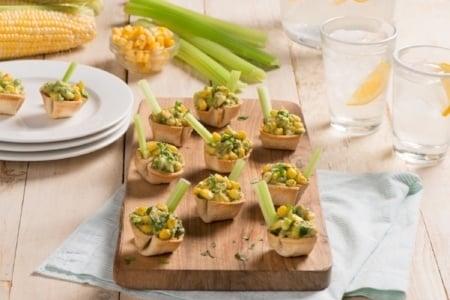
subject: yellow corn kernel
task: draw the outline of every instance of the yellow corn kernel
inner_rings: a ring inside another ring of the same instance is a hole
[[[166,240],[170,239],[172,235],[171,236],[171,231],[168,229],[163,229],[159,232],[158,237],[162,240]]]
[[[172,229],[176,226],[177,221],[176,218],[172,217],[168,219],[166,224],[167,228]]]
[[[276,128],[274,132],[275,135],[283,135],[283,128]]]
[[[137,207],[135,210],[135,213],[140,216],[145,216],[147,211],[147,207],[143,206],[139,206],[141,207]]]
[[[242,130],[238,130],[235,136],[235,137],[240,140],[245,140],[247,137],[247,135],[246,131]]]
[[[167,144],[167,148],[170,152],[174,153],[178,153],[178,148],[176,146],[169,144]]]
[[[246,152],[245,154],[245,149],[243,148],[239,148],[237,152],[238,152],[237,155],[237,156],[241,158],[245,156]]]
[[[216,181],[219,182],[224,182],[225,180],[225,178],[221,175],[216,173],[214,176]]]
[[[233,200],[239,200],[241,198],[241,194],[239,190],[235,189],[232,189],[227,191],[227,196]]]
[[[201,187],[195,186],[192,191],[193,194],[195,195],[199,195],[201,190],[203,189],[199,188]]]
[[[292,179],[296,178],[298,174],[298,172],[295,168],[291,167],[289,167],[286,172],[287,178]]]
[[[199,192],[198,196],[204,199],[209,200],[213,199],[214,198],[214,194],[211,190],[207,189],[201,189]]]
[[[21,9],[13,10],[4,10],[0,11],[0,59],[23,57],[63,51],[78,47],[91,41],[97,33],[95,17],[91,9],[84,9],[76,13],[67,13],[62,11],[50,10],[41,10],[29,8],[21,5]]]
[[[285,217],[285,215],[286,217],[289,211],[289,209],[286,205],[282,205],[278,207],[277,211],[277,215],[281,218]]]
[[[157,208],[162,211],[168,211],[168,208],[166,204],[160,203],[156,205]]]
[[[230,180],[231,186],[232,189],[236,189],[240,190],[241,187],[239,182]]]
[[[216,132],[213,132],[212,134],[212,138],[213,142],[219,142],[221,140],[221,136],[220,133]]]
[[[151,141],[147,143],[147,147],[149,151],[154,151],[155,149],[159,149],[158,148],[157,142],[153,141]]]
[[[144,224],[146,225],[137,225],[140,231],[141,231],[146,234],[151,234],[152,232],[152,226],[148,224]]]
[[[206,101],[203,99],[202,99],[198,101],[197,105],[199,110],[203,111],[207,110],[208,106]]]

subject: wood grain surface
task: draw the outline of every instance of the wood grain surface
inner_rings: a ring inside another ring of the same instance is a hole
[[[303,137],[295,151],[271,150],[262,148],[259,138],[259,129],[262,119],[258,100],[246,99],[239,115],[249,117],[244,120],[234,119],[230,125],[234,129],[245,129],[254,144],[254,149],[239,179],[246,199],[244,206],[234,220],[216,222],[209,224],[203,223],[196,213],[192,187],[213,172],[205,168],[203,153],[203,141],[195,132],[191,137],[180,149],[186,163],[182,177],[190,181],[192,185],[175,212],[182,220],[187,233],[180,247],[172,254],[147,257],[138,254],[133,242],[133,236],[128,219],[129,214],[139,205],[147,206],[166,201],[176,182],[160,185],[152,185],[143,180],[136,171],[132,160],[130,161],[127,182],[127,190],[122,209],[121,222],[121,229],[114,266],[114,278],[119,285],[130,288],[185,290],[316,290],[325,288],[329,283],[332,264],[331,254],[321,209],[316,174],[311,177],[311,183],[300,202],[314,211],[319,232],[319,238],[312,252],[307,256],[291,258],[283,258],[268,247],[264,222],[253,188],[252,182],[259,178],[262,166],[267,163],[281,161],[290,161],[302,168],[308,163],[312,153],[308,135]],[[281,101],[273,101],[273,108],[284,107],[293,113],[301,115],[300,107],[293,102]],[[142,103],[139,110],[142,120],[146,120],[150,112],[146,103]],[[176,99],[158,100],[163,108],[172,105]],[[148,122],[144,121],[147,138],[151,140],[152,134]],[[192,100],[182,99],[188,107],[192,107]],[[136,135],[134,141],[137,148]]]

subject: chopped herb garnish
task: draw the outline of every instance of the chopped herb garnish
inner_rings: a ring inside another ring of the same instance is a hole
[[[237,120],[246,120],[250,117],[247,115],[241,115],[237,117]]]
[[[248,260],[247,256],[242,253],[238,252],[235,254],[235,258],[241,261],[245,261],[244,262]]]
[[[160,264],[168,264],[170,262],[169,258],[160,258],[159,261]]]
[[[124,260],[125,264],[127,264],[127,265],[132,263],[132,262],[136,260],[136,257],[125,257]]]
[[[215,257],[209,250],[209,249],[201,253],[202,256],[207,256],[211,258],[215,258]]]

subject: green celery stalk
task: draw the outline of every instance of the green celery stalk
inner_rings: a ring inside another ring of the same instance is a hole
[[[268,186],[265,180],[259,180],[255,185],[255,190],[258,200],[258,202],[264,217],[266,225],[270,226],[278,219],[272,199],[269,191]]]
[[[139,150],[143,159],[147,159],[149,155],[149,153],[146,139],[141,120],[138,114],[134,116],[134,121],[135,129],[137,134],[139,147]]]
[[[169,212],[174,212],[178,206],[182,198],[185,194],[189,188],[191,184],[189,181],[183,178],[180,178],[177,184],[174,189],[170,194],[168,199],[166,203]]]
[[[258,86],[257,88],[258,96],[264,119],[267,119],[270,115],[271,109],[272,111],[271,101],[268,90],[266,86]]]
[[[188,112],[189,113],[186,113],[184,117],[186,120],[197,133],[203,138],[205,142],[210,143],[212,142],[212,135],[192,114]]]
[[[198,71],[209,80],[218,85],[226,85],[229,80],[230,72],[217,62],[202,51],[188,42],[180,38],[180,44],[178,52],[175,56],[188,64]],[[237,89],[241,89],[247,86],[243,81],[238,81],[237,85]]]
[[[319,149],[316,149],[310,161],[306,167],[304,172],[303,173],[304,176],[308,179],[309,179],[313,172],[320,157],[323,151],[321,148],[317,148]]]
[[[266,78],[266,74],[264,70],[258,67],[246,60],[235,54],[227,48],[215,42],[202,37],[196,36],[186,36],[185,39],[198,48],[216,60],[220,63],[228,68],[233,70],[237,70],[241,71],[241,78],[244,82],[249,83],[253,83],[262,82]]]
[[[230,92],[234,93],[236,91],[239,80],[241,73],[240,71],[232,70],[230,73],[230,75],[227,84],[227,88],[228,88]]]
[[[184,38],[188,35],[200,36],[216,42],[229,49],[236,54],[266,68],[273,68],[279,66],[279,62],[277,57],[250,43],[246,40],[241,38],[240,31],[233,30],[229,30],[206,23],[202,23],[200,19],[189,14],[180,12],[180,6],[174,9],[167,6],[168,2],[157,0],[131,0],[125,5],[125,10],[128,14],[150,18],[162,25],[166,26],[179,35]]]
[[[153,94],[146,80],[143,79],[138,81],[138,85],[139,85],[145,97],[145,98],[151,109],[153,114],[158,114],[161,110],[159,104]]]
[[[69,66],[65,72],[65,73],[62,78],[63,83],[64,82],[68,82],[70,79],[77,66],[77,63],[75,62],[71,62]]]
[[[241,173],[245,166],[246,162],[244,159],[240,158],[238,159],[237,159],[228,177],[230,180],[237,181]]]
[[[214,33],[226,33],[229,35],[235,35],[241,41],[257,47],[262,47],[266,45],[268,38],[267,33],[261,30],[254,29],[239,25],[231,22],[208,16],[202,14],[182,7],[166,1],[154,0],[130,0],[125,7],[125,11],[133,15],[148,17],[154,19],[158,16],[164,14],[169,16],[178,23],[183,25],[198,24],[198,27],[208,29],[212,28]]]

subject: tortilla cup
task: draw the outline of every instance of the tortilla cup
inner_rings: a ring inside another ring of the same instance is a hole
[[[309,184],[302,185],[298,185],[293,187],[289,187],[284,185],[268,184],[268,186],[272,200],[275,206],[288,205],[295,206],[309,185]]]
[[[18,112],[24,101],[25,97],[25,95],[21,94],[12,94],[2,93],[4,94],[0,94],[0,114],[14,115]]]
[[[196,205],[196,209],[198,214],[203,221],[203,222],[208,223],[225,220],[232,219],[237,216],[241,208],[244,203],[244,198],[239,201],[227,202],[222,202],[211,200],[206,200],[199,197],[195,197]]]
[[[162,184],[169,183],[174,180],[180,177],[183,172],[183,167],[180,171],[172,173],[163,172],[156,170],[151,167],[151,159],[143,159],[138,149],[136,151],[134,159],[137,172],[148,182],[154,184]]]
[[[179,147],[183,145],[183,144],[190,136],[192,132],[193,128],[190,126],[171,126],[155,122],[150,116],[149,121],[153,135],[153,139],[163,142],[169,143]]]
[[[40,93],[43,100],[44,107],[48,116],[54,119],[65,118],[71,117],[77,112],[78,112],[87,100],[87,98],[81,98],[80,100],[72,101],[56,101],[52,99],[44,93],[41,88]]]
[[[173,238],[168,240],[162,240],[157,237],[153,235],[148,235],[139,230],[138,226],[131,224],[132,229],[134,236],[134,242],[139,253],[145,256],[150,256],[174,252],[183,241],[183,235],[177,238]]]
[[[303,134],[293,135],[276,135],[267,133],[261,130],[260,131],[260,138],[263,147],[268,149],[291,150],[295,150]]]
[[[267,233],[268,241],[269,245],[280,255],[284,257],[291,257],[307,255],[312,251],[317,240],[317,236],[294,239],[295,238],[279,237],[269,232]]]
[[[196,113],[200,121],[205,124],[213,127],[220,128],[225,127],[234,118],[238,115],[241,105],[240,104],[225,106],[218,108],[211,108],[207,111],[203,111],[196,108]]]
[[[221,159],[214,155],[212,155],[204,151],[204,159],[206,167],[211,170],[215,171],[219,173],[230,173],[233,168],[235,163],[236,163],[236,160],[231,160]],[[251,149],[243,158],[244,160],[248,159],[252,151]]]

